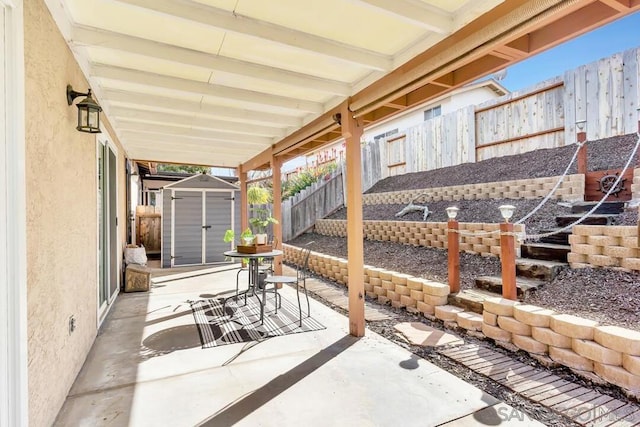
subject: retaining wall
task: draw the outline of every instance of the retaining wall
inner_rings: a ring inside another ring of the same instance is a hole
[[[396,242],[416,246],[439,248],[447,248],[447,222],[441,222],[384,221],[369,220],[363,221],[365,238],[369,240]],[[498,232],[490,235],[470,236],[460,235],[460,250],[468,253],[486,256],[500,256],[500,237]],[[346,220],[325,220],[317,220],[315,227],[315,232],[324,235],[346,237]],[[459,226],[460,232],[479,233],[499,231],[499,224],[493,223],[464,223],[460,222]],[[517,224],[513,226],[516,233],[524,233],[524,225]],[[520,244],[516,238],[516,251],[519,255]]]
[[[608,267],[640,271],[640,254],[638,232],[638,226],[608,226],[578,225],[573,227],[572,235],[568,236],[572,251],[567,255],[571,268],[598,267]]]
[[[559,177],[538,178],[452,186],[367,194],[363,195],[363,204],[367,205],[388,204],[406,204],[421,194],[427,194],[426,201],[442,201],[493,199],[535,199],[545,197],[557,183]],[[566,175],[564,180],[554,195],[555,200],[570,201],[583,201],[585,193],[585,178],[583,174]]]
[[[460,308],[447,305],[450,288],[445,284],[401,273],[365,265],[364,270],[364,285],[367,296],[414,313],[422,313],[426,318],[442,320],[447,327],[457,327],[476,337],[493,339],[496,343],[512,351],[523,350],[542,362],[566,366],[582,377],[619,386],[632,396],[640,399],[640,332],[615,326],[600,325],[596,322],[538,307],[500,298],[490,298],[485,301],[483,315],[467,312]],[[318,253],[312,251],[309,261],[310,269],[317,274],[344,285],[348,284],[347,260]],[[284,244],[284,260],[291,263],[301,263],[301,248]]]

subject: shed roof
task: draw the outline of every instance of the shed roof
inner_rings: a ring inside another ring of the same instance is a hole
[[[167,189],[222,189],[226,190],[239,191],[239,187],[217,177],[204,174],[198,174],[173,183],[162,188]]]

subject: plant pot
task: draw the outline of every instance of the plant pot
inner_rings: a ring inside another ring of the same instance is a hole
[[[255,236],[250,236],[252,237],[242,237],[242,239],[243,245],[248,246],[249,246],[254,244]]]
[[[255,237],[255,243],[258,245],[263,245],[267,244],[268,236],[267,234],[256,234]]]

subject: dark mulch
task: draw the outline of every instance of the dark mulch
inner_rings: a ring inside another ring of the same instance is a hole
[[[367,193],[373,193],[447,186],[500,181],[557,176],[562,174],[576,149],[576,144],[563,147],[550,149],[543,149],[507,157],[494,158],[474,163],[470,163],[448,167],[430,171],[411,173],[387,178],[376,183]],[[637,140],[637,134],[628,135],[587,142],[588,169],[592,171],[621,168],[626,162]],[[570,173],[576,173],[576,162],[571,167]]]

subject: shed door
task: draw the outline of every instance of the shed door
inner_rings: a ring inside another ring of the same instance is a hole
[[[181,265],[202,264],[202,216],[202,202],[203,193],[199,191],[180,191],[176,190],[174,193],[174,225],[172,237],[174,246],[173,249],[173,265],[177,266]]]
[[[223,262],[225,259],[223,252],[231,249],[230,244],[223,241],[224,234],[227,229],[233,229],[233,225],[232,221],[233,215],[233,193],[229,192],[206,192],[205,216],[206,244],[206,263]]]

